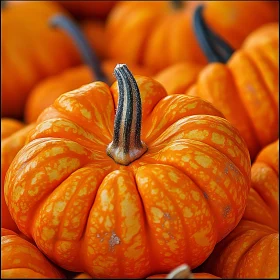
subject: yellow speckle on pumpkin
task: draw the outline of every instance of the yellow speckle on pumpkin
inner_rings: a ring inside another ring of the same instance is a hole
[[[195,158],[196,162],[201,166],[205,168],[210,167],[210,166],[212,163],[212,159],[209,157],[205,155],[197,155]]]
[[[50,240],[51,239],[54,237],[55,233],[54,229],[46,228],[48,227],[43,227],[42,231],[42,235],[41,235],[43,240],[46,241]]]
[[[89,111],[85,108],[83,108],[80,110],[83,116],[88,119],[91,119],[92,116],[90,111]]]
[[[225,138],[224,136],[217,133],[212,133],[212,137],[211,139],[213,143],[215,143],[219,145],[223,145],[225,142]]]
[[[187,109],[193,109],[197,106],[197,102],[192,102],[194,103],[191,103],[187,105]]]
[[[176,173],[172,172],[169,172],[168,175],[171,180],[172,181],[176,183],[177,183],[179,178]]]
[[[206,130],[202,130],[194,129],[196,130],[192,130],[187,133],[188,137],[198,140],[202,140],[206,138],[209,134],[210,133]]]
[[[193,213],[190,208],[186,207],[184,207],[183,212],[184,216],[188,218],[193,216]]]
[[[205,229],[203,231],[203,229],[198,232],[196,232],[193,236],[195,240],[195,242],[199,245],[205,247],[203,246],[208,246],[210,245],[209,240],[206,235],[209,231]]]
[[[163,213],[159,208],[153,207],[151,208],[151,212],[153,216],[153,220],[155,223],[159,223],[162,217],[163,217]]]

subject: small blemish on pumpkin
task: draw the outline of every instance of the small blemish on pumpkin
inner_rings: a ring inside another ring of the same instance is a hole
[[[121,241],[119,237],[118,237],[114,231],[113,231],[111,236],[109,240],[109,250],[112,251],[113,251],[115,246],[121,243]]]
[[[228,204],[223,210],[223,216],[226,217],[227,217],[227,216],[231,210],[231,208]]]
[[[208,200],[209,198],[208,194],[205,192],[203,192],[203,194],[204,198]]]

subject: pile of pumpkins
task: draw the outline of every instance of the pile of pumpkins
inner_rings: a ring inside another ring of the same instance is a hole
[[[279,278],[279,89],[279,1],[1,1],[2,31],[1,148],[1,278],[51,278],[62,279],[119,278],[186,278]]]

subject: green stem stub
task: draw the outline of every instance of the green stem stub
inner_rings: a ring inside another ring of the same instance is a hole
[[[140,92],[137,84],[132,74],[125,64],[119,64],[114,68],[114,73],[118,82],[119,95],[118,100],[118,105],[115,118],[113,141],[107,146],[107,155],[111,157],[116,163],[123,165],[128,165],[135,160],[141,157],[148,149],[145,143],[141,139],[141,125],[142,113]]]

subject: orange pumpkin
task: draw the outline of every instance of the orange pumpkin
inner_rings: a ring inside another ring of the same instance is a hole
[[[57,13],[67,14],[55,1],[8,1],[5,8],[1,9],[1,28],[2,32],[1,67],[2,72],[1,81],[2,109],[1,113],[3,117],[8,117],[21,118],[23,115],[24,106],[28,94],[34,85],[43,78],[60,72],[79,63],[79,57],[72,41],[62,32],[53,30],[48,24],[48,18]]]
[[[20,121],[15,119],[7,118],[1,118],[1,140],[6,138],[12,134],[13,133],[22,128],[25,125]]]
[[[278,137],[278,126],[279,120],[278,113],[279,99],[278,95],[279,87],[279,67],[278,63],[279,53],[279,35],[275,35],[265,40],[257,39],[254,43],[254,37],[259,33],[255,33],[249,39],[249,45],[245,42],[243,48],[231,54],[224,55],[216,51],[214,42],[213,46],[210,39],[208,46],[203,35],[199,38],[205,40],[200,44],[205,49],[205,53],[210,53],[209,59],[214,62],[204,68],[200,73],[195,84],[185,92],[187,94],[200,97],[210,102],[222,112],[225,116],[240,132],[248,146],[252,160],[262,148],[276,140]],[[197,21],[196,28],[208,29],[202,19],[201,8],[196,11]],[[278,31],[279,25],[275,23],[270,29],[270,34],[272,27],[274,35]],[[260,35],[263,39],[264,34]],[[222,42],[223,46],[226,42]]]
[[[255,161],[252,166],[251,173],[251,187],[245,212],[243,218],[249,220],[257,222],[268,226],[278,231],[279,231],[279,139],[271,144],[265,147],[258,155]]]
[[[72,14],[76,17],[79,18],[103,18],[104,20],[109,13],[113,7],[117,2],[118,1],[57,1]]]
[[[70,68],[59,74],[48,78],[39,83],[30,93],[26,102],[25,111],[25,122],[30,123],[35,122],[42,111],[49,106],[62,94],[80,87],[83,85],[90,83],[95,80],[100,80],[107,81],[111,84],[115,80],[112,74],[117,62],[113,60],[106,60],[101,63],[98,61],[97,55],[91,48],[90,43],[83,35],[83,34],[76,24],[65,17],[59,17],[55,19],[57,26],[66,29],[73,37],[78,46],[83,57],[86,65],[79,66]],[[145,75],[153,74],[149,70],[136,65],[130,65],[130,67],[136,74]],[[72,29],[68,27],[72,25]]]
[[[36,125],[32,124],[29,124],[31,125],[25,126],[1,141],[1,214],[2,226],[6,228],[11,230],[18,231],[18,229],[8,210],[6,202],[4,196],[4,182],[6,173],[13,159],[19,150],[24,146],[27,135],[30,130]]]
[[[49,262],[44,255],[40,252],[38,248],[26,240],[22,238],[13,231],[1,228],[1,279],[15,279],[19,278],[24,279],[36,278],[39,279],[43,278],[50,279],[61,279],[65,278],[62,273]]]
[[[227,237],[217,244],[213,252],[207,260],[202,266],[203,270],[225,278],[279,278],[279,183],[279,140],[264,148],[258,155],[251,169],[251,186],[244,215],[241,221],[238,225]]]
[[[192,17],[194,8],[202,2],[205,6],[205,12],[206,22],[224,38],[228,38],[228,42],[235,48],[239,48],[244,40],[252,31],[266,23],[278,20],[278,10],[271,5],[263,1],[178,1],[151,1],[147,2],[139,1],[121,1],[114,7],[108,17],[106,29],[108,43],[108,52],[110,56],[126,63],[137,63],[159,71],[168,66],[178,62],[186,61],[206,64],[206,60],[199,46],[192,29]]]
[[[181,95],[168,96],[164,88],[153,79],[141,76],[134,77],[125,65],[119,65],[114,69],[117,80],[110,89],[104,82],[95,82],[62,95],[39,116],[36,128],[29,135],[29,141],[16,156],[7,172],[4,190],[9,209],[19,228],[24,234],[34,239],[38,247],[54,262],[67,270],[85,272],[94,277],[143,277],[160,272],[164,273],[186,261],[192,269],[202,263],[209,255],[217,242],[226,236],[237,224],[243,215],[250,184],[250,157],[245,143],[235,128],[209,103],[199,98]]]

